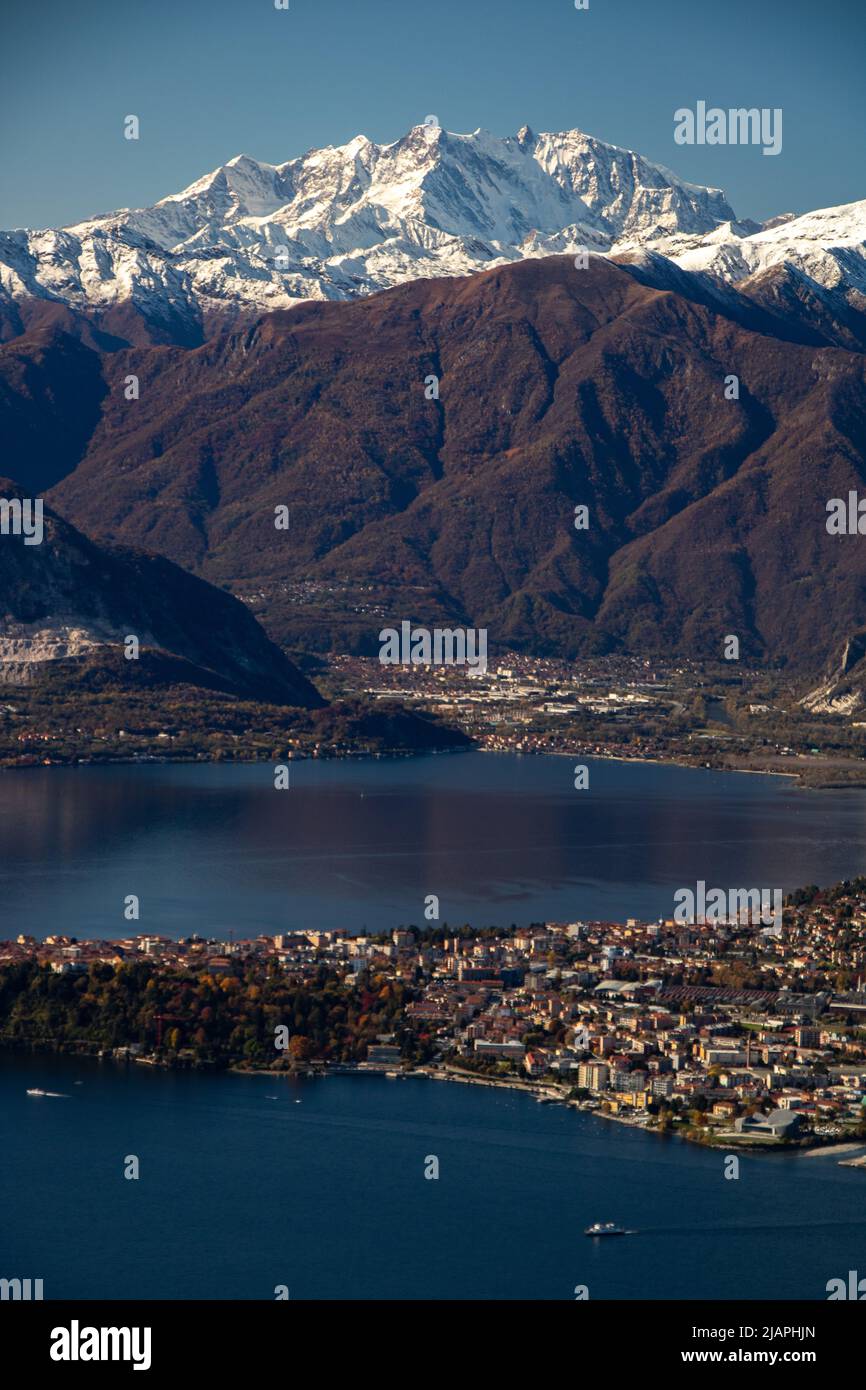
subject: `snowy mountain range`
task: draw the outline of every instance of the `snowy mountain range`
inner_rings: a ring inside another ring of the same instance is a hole
[[[866,201],[758,223],[738,220],[721,191],[684,182],[664,167],[575,130],[537,136],[526,126],[515,137],[499,138],[481,129],[465,136],[425,123],[391,144],[378,145],[363,137],[273,166],[242,155],[149,208],[117,211],[57,230],[18,230],[0,233],[0,314],[7,336],[21,331],[21,314],[43,300],[98,319],[127,304],[175,341],[200,342],[211,326],[312,300],[347,300],[419,278],[466,275],[508,262],[582,250],[619,258],[652,284],[682,289],[684,271],[713,295],[730,285],[774,311],[821,319],[823,339],[858,346],[866,344]]]

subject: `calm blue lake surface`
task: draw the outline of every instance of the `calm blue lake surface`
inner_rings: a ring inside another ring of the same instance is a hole
[[[141,899],[140,931],[245,935],[304,927],[388,930],[401,923],[422,923],[425,895],[438,894],[442,921],[479,925],[671,915],[676,889],[703,879],[711,886],[790,888],[809,882],[828,883],[866,870],[866,791],[803,792],[788,779],[609,761],[590,762],[590,789],[574,791],[572,758],[472,754],[411,759],[292,763],[290,790],[275,791],[271,765],[201,765],[21,770],[0,773],[0,936],[22,931],[39,937],[61,931],[81,937],[124,935],[123,900],[133,892]]]
[[[825,1298],[828,1279],[866,1270],[866,1174],[824,1157],[743,1157],[737,1182],[723,1178],[723,1155],[497,1090],[413,1079],[350,1076],[292,1082],[261,1077],[164,1074],[92,1061],[0,1054],[0,1113],[3,1125],[0,1199],[0,1274],[45,1279],[45,1298],[273,1298],[275,1285],[286,1284],[293,1299],[572,1299],[576,1284],[588,1285],[590,1298]],[[594,1220],[616,1220],[638,1234],[594,1243],[581,1233]],[[124,1158],[134,1153],[141,1163],[139,1181],[123,1179]],[[64,1093],[65,1099],[29,1098],[24,1089],[31,1085]],[[424,1180],[425,1158],[437,1155],[440,1180]]]
[[[738,1182],[723,1179],[723,1156],[502,1091],[416,1080],[342,1076],[294,1083],[258,1077],[167,1074],[72,1059],[0,1054],[0,1275],[44,1279],[47,1297],[272,1298],[275,1285],[287,1284],[294,1298],[571,1298],[576,1284],[588,1284],[591,1298],[824,1298],[827,1280],[866,1267],[866,1175],[825,1158],[744,1157]],[[0,934],[65,932],[79,937],[126,934],[121,905],[128,892],[141,896],[140,930],[225,935],[317,926],[385,929],[422,918],[424,896],[439,894],[442,920],[479,924],[670,914],[676,888],[693,884],[795,887],[863,872],[866,793],[800,792],[787,780],[648,765],[593,762],[588,793],[573,790],[572,759],[469,756],[292,764],[290,791],[275,792],[270,765],[49,769],[0,774]],[[616,1220],[639,1234],[594,1245],[581,1233],[594,1220]],[[121,1176],[129,1153],[141,1160],[139,1182]],[[422,1176],[430,1153],[441,1160],[438,1182]],[[26,1097],[27,1085],[64,1093],[60,1099]]]

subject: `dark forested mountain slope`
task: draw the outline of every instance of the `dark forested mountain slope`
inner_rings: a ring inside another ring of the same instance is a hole
[[[200,347],[144,346],[109,350],[80,324],[42,324],[0,348],[0,400],[13,427],[14,454],[5,471],[52,488],[51,504],[88,534],[154,550],[253,601],[272,638],[303,648],[376,648],[379,627],[403,618],[487,626],[490,644],[566,654],[614,649],[718,657],[725,634],[739,635],[742,655],[816,669],[866,625],[866,537],[828,535],[826,501],[863,485],[866,418],[863,353],[816,342],[814,323],[775,337],[769,314],[648,283],[627,267],[596,257],[581,271],[570,256],[523,262],[464,278],[416,281],[353,303],[309,303],[215,337]],[[80,382],[78,423],[70,438],[51,423],[59,363],[74,364]],[[289,530],[273,526],[277,506],[290,508]],[[588,529],[574,529],[575,506],[588,507]],[[725,381],[738,377],[739,399],[726,399]],[[138,377],[139,399],[126,399],[129,376]],[[424,392],[429,377],[438,377],[438,400]]]
[[[45,511],[41,541],[29,545],[20,534],[0,534],[0,683],[27,683],[52,667],[103,659],[114,680],[136,671],[140,661],[148,666],[148,679],[195,685],[277,703],[317,708],[323,703],[315,689],[270,639],[240,601],[160,557],[116,545],[96,545],[64,520]],[[12,499],[20,495],[10,481],[0,479],[0,497]],[[129,636],[138,638],[139,654],[128,660],[123,651]]]

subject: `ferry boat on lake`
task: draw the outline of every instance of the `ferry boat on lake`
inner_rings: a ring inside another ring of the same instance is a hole
[[[597,1222],[585,1229],[584,1234],[593,1237],[601,1237],[619,1235],[625,1235],[626,1232],[624,1228],[612,1222]]]

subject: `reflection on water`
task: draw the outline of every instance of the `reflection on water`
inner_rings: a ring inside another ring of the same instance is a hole
[[[0,774],[0,933],[123,935],[123,898],[134,892],[142,899],[141,930],[248,934],[303,926],[389,929],[399,923],[422,921],[425,895],[439,895],[442,920],[483,924],[671,914],[675,889],[703,879],[710,885],[791,889],[801,883],[833,881],[865,870],[866,791],[801,792],[790,780],[607,761],[590,763],[590,790],[575,792],[570,759],[476,754],[413,759],[294,763],[289,791],[275,791],[271,765],[38,769]]]

